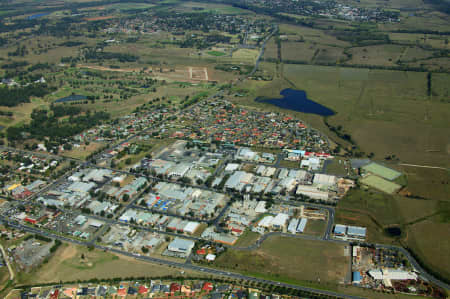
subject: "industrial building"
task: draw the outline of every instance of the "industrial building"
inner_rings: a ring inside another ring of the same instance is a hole
[[[190,240],[184,239],[179,238],[177,237],[169,244],[167,249],[172,252],[180,253],[186,256],[188,256],[193,248],[195,244],[195,242]]]
[[[350,226],[338,224],[336,224],[333,233],[334,231],[334,236],[338,238],[343,239],[350,240],[348,239],[360,240],[364,240],[366,237],[367,229],[364,227]]]

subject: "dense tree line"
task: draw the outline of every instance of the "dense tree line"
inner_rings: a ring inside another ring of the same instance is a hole
[[[139,57],[139,56],[132,54],[127,53],[105,52],[104,51],[98,52],[97,49],[91,48],[84,52],[84,56],[86,60],[110,60],[115,59],[119,61],[120,62],[134,62],[138,61]]]
[[[427,68],[422,66],[414,67],[405,65],[393,66],[374,65],[358,64],[350,64],[342,63],[338,64],[335,62],[323,63],[325,62],[316,62],[312,63],[307,61],[301,60],[295,60],[283,59],[282,62],[288,64],[310,65],[331,66],[336,66],[352,68],[374,69],[385,70],[401,71],[422,72],[428,72]],[[435,73],[448,73],[449,71],[445,69],[438,69],[432,71]],[[275,63],[278,61],[274,58],[264,58],[264,61]]]
[[[206,41],[210,43],[229,43],[232,37],[219,34],[211,34],[213,35],[209,35],[206,37]]]
[[[72,116],[77,115],[81,113],[81,108],[76,106],[57,105],[53,105],[50,107],[53,114],[53,116],[59,118],[59,117],[68,116]]]
[[[63,42],[59,44],[59,46],[70,47],[74,47],[83,45],[86,43],[79,41],[65,41],[67,42]]]
[[[28,72],[32,72],[38,70],[44,70],[51,69],[51,65],[48,63],[37,63],[33,65],[32,65],[28,68]]]
[[[379,43],[391,43],[388,35],[383,33],[374,31],[366,30],[361,30],[338,30],[331,33],[338,39],[349,42],[353,44],[362,45],[367,45]]]
[[[80,112],[79,108],[71,106],[62,109],[52,105],[53,113],[49,113],[49,110],[39,109],[33,110],[30,123],[19,127],[9,127],[7,130],[7,138],[12,141],[33,138],[41,140],[48,136],[52,140],[59,140],[73,136],[80,133],[85,130],[99,124],[103,121],[109,119],[110,115],[105,112],[99,112],[91,113],[88,111],[83,115],[74,116],[74,113]],[[61,121],[56,115],[63,116],[69,115],[69,118]]]
[[[0,87],[0,106],[4,106],[11,107],[18,105],[18,104],[30,102],[30,98],[34,96],[35,97],[42,97],[56,90],[55,88],[47,86],[46,84],[32,84],[27,86],[21,87]]]
[[[26,61],[13,61],[13,62],[5,64],[4,64],[0,67],[3,69],[15,69],[27,66],[30,64]]]
[[[0,33],[9,32],[13,32],[17,30],[24,29],[33,28],[40,23],[39,22],[39,21],[35,19],[34,20],[22,19],[17,19],[13,21],[15,22],[4,23],[0,21]]]

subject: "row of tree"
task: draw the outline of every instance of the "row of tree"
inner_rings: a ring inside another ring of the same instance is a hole
[[[0,87],[0,106],[4,106],[11,107],[16,106],[22,103],[26,103],[30,102],[30,97],[42,97],[56,90],[54,89],[56,88],[50,87],[46,84],[32,84],[22,87]]]

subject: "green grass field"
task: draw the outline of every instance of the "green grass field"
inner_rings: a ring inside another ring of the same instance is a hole
[[[363,170],[369,172],[386,179],[391,181],[401,176],[401,173],[397,171],[379,164],[375,163],[371,163],[362,167]]]
[[[361,184],[367,185],[374,188],[389,194],[392,194],[398,191],[401,187],[401,186],[395,183],[393,183],[382,178],[373,175],[369,175],[360,180]]]
[[[206,53],[209,54],[209,55],[218,57],[226,55],[224,52],[216,51],[210,51]]]

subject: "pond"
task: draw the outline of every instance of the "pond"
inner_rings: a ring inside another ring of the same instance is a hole
[[[87,100],[87,97],[83,95],[71,95],[66,97],[58,99],[59,100],[53,101],[56,103],[61,103],[65,102],[76,101]]]
[[[387,227],[389,228],[385,228],[385,232],[390,236],[392,237],[396,237],[401,236],[402,232],[400,228],[398,227]]]
[[[269,103],[281,108],[306,113],[310,113],[319,115],[324,116],[330,116],[335,114],[334,111],[312,100],[307,98],[306,92],[302,90],[284,89],[280,93],[283,97],[280,99],[276,99],[256,98],[255,101],[263,103]]]
[[[40,13],[29,16],[28,17],[29,20],[36,19],[41,17],[46,16],[50,14],[50,12],[43,12],[45,13]]]

